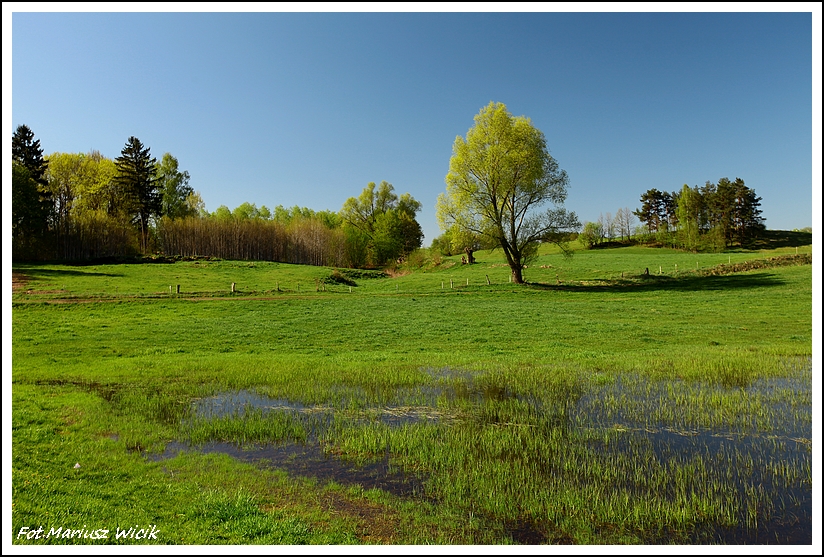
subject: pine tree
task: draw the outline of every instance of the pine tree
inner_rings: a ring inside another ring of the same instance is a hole
[[[732,184],[735,194],[734,200],[733,219],[734,227],[737,234],[739,243],[743,245],[748,241],[758,236],[765,228],[764,221],[760,207],[760,203],[763,198],[757,196],[754,190],[746,186],[742,179],[737,178]]]
[[[37,256],[38,246],[41,240],[46,237],[48,230],[48,220],[52,207],[52,202],[45,174],[49,163],[44,160],[40,140],[34,140],[34,133],[25,125],[19,125],[12,138],[12,224],[13,252],[15,257],[29,258]]]
[[[141,249],[145,252],[148,247],[148,237],[151,218],[160,214],[162,207],[162,193],[159,188],[158,179],[156,175],[157,160],[151,156],[149,147],[144,147],[137,137],[131,136],[122,151],[121,156],[116,158],[115,162],[118,172],[115,182],[120,192],[122,208],[131,218],[133,224],[141,231]]]
[[[42,186],[47,186],[47,181],[45,175],[48,164],[43,157],[43,150],[40,146],[40,140],[34,140],[34,133],[25,125],[20,125],[17,128],[12,140],[12,150],[13,160],[22,164],[29,172],[29,177]]]

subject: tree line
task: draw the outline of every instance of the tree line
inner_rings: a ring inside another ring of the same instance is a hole
[[[136,137],[130,137],[120,155],[113,161],[98,153],[42,155],[39,141],[26,126],[19,126],[13,137],[13,248],[15,257],[77,259],[158,252],[170,255],[195,255],[354,267],[380,266],[403,258],[422,245],[423,232],[415,217],[422,205],[408,193],[398,196],[389,182],[369,183],[359,196],[348,198],[339,212],[277,207],[273,211],[247,202],[232,210],[224,206],[209,214],[199,194],[189,185],[189,173],[180,170],[177,159],[167,152],[159,163]],[[536,257],[540,243],[553,242],[569,255],[568,240],[576,235],[588,248],[611,241],[651,241],[691,250],[720,249],[752,240],[765,228],[758,196],[737,177],[669,193],[652,188],[641,195],[641,209],[624,208],[581,226],[575,213],[563,208],[570,178],[548,151],[545,136],[524,116],[513,117],[502,103],[491,102],[475,116],[475,125],[455,140],[446,181],[447,189],[437,200],[437,216],[443,233],[432,246],[443,253],[465,253],[464,262],[474,263],[474,250],[500,247],[510,267],[513,282],[523,283],[522,270]],[[634,227],[636,216],[643,226]]]
[[[632,211],[628,208],[619,209],[613,217],[610,213],[602,214],[596,222],[585,222],[583,228],[578,237],[582,244],[591,248],[617,241],[626,242],[656,243],[693,251],[704,250],[721,250],[734,245],[745,245],[759,236],[765,229],[764,220],[760,206],[761,198],[739,178],[732,181],[725,177],[720,179],[717,184],[707,181],[703,187],[684,185],[680,191],[670,193],[653,188],[643,193],[640,198],[641,208]],[[635,226],[636,216],[642,225]]]
[[[159,163],[137,137],[129,137],[119,157],[112,160],[95,151],[88,153],[54,153],[44,157],[40,142],[26,125],[19,126],[13,136],[12,246],[14,259],[60,259],[71,260],[156,253],[242,259],[257,259],[306,264],[357,267],[380,266],[403,257],[421,246],[424,234],[415,217],[422,205],[408,193],[398,196],[389,182],[369,183],[359,197],[349,198],[339,212],[295,207],[288,209],[279,204],[273,211],[245,201],[233,210],[223,205],[209,214],[199,193],[190,186],[190,173],[179,168],[178,159],[166,152]]]
[[[766,230],[760,207],[761,198],[738,177],[734,180],[724,177],[714,183],[708,181],[701,187],[684,184],[680,191],[669,193],[651,189],[641,195],[641,208],[634,213],[646,227],[647,234],[654,234],[675,246],[690,250],[707,249],[721,250],[734,245],[745,245]]]

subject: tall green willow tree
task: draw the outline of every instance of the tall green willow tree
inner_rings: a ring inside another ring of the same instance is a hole
[[[475,124],[468,132],[466,138],[459,136],[455,140],[446,181],[446,193],[439,196],[437,204],[437,216],[443,231],[454,227],[458,237],[486,237],[501,247],[509,264],[514,283],[524,283],[522,269],[537,253],[538,245],[543,241],[550,241],[565,247],[558,234],[580,228],[577,216],[562,207],[567,195],[568,176],[549,153],[544,135],[526,116],[511,116],[504,104],[492,102],[475,115]],[[548,204],[550,208],[545,211],[539,209]]]

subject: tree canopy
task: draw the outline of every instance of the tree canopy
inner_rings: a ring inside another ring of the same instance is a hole
[[[765,228],[760,207],[761,198],[738,177],[733,181],[725,177],[719,180],[717,184],[707,181],[703,187],[683,185],[680,191],[671,193],[663,192],[654,188],[642,193],[640,200],[643,206],[634,212],[650,232],[679,243],[681,247],[692,250],[708,247],[719,250],[736,243],[743,245],[758,235]]]
[[[349,237],[353,245],[362,247],[364,263],[380,265],[408,254],[421,246],[423,238],[422,228],[415,218],[422,205],[407,192],[399,196],[394,193],[394,186],[383,180],[377,187],[374,182],[370,182],[357,198],[352,196],[346,200],[340,212],[340,217],[349,229]]]
[[[492,102],[475,115],[475,124],[468,132],[466,138],[458,136],[455,140],[446,181],[446,193],[439,196],[437,204],[437,216],[443,231],[454,227],[453,238],[488,238],[501,247],[509,264],[514,282],[523,283],[522,269],[537,253],[537,248],[541,241],[551,241],[563,245],[558,239],[558,233],[577,230],[580,224],[575,214],[562,208],[567,196],[568,177],[548,151],[544,134],[533,126],[529,118],[512,116],[504,104]],[[538,210],[548,203],[552,206],[545,211]]]
[[[166,152],[163,156],[156,170],[158,182],[158,188],[161,198],[161,215],[174,219],[197,215],[197,209],[189,202],[194,191],[189,184],[190,176],[188,171],[180,171],[177,158]]]

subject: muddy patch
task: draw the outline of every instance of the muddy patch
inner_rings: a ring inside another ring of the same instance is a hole
[[[29,276],[19,272],[12,272],[12,285],[13,293],[21,292],[27,289],[27,286],[31,279]]]
[[[425,497],[423,481],[420,477],[410,474],[391,464],[389,452],[367,462],[351,460],[324,448],[322,440],[337,419],[356,424],[378,423],[393,427],[422,421],[439,419],[438,411],[430,408],[398,406],[385,406],[352,411],[334,410],[331,406],[305,404],[284,398],[269,397],[250,390],[221,393],[194,401],[184,421],[184,427],[238,420],[242,422],[289,424],[262,442],[238,443],[217,439],[198,444],[181,441],[169,443],[162,454],[148,457],[155,460],[172,458],[182,452],[222,453],[242,461],[264,467],[281,469],[292,475],[313,478],[323,482],[333,481],[343,485],[358,485],[366,489],[380,489],[400,497]]]
[[[282,469],[292,475],[314,478],[322,482],[333,481],[342,485],[358,485],[366,489],[380,489],[400,497],[424,497],[425,493],[422,480],[390,465],[388,453],[379,461],[366,464],[361,464],[325,453],[318,442],[306,443],[262,444],[246,446],[225,442],[210,442],[197,446],[179,442],[172,442],[167,445],[165,451],[159,455],[148,455],[149,460],[163,460],[175,457],[182,452],[196,451],[208,454],[215,453],[226,454],[238,460],[255,464],[259,466]]]

